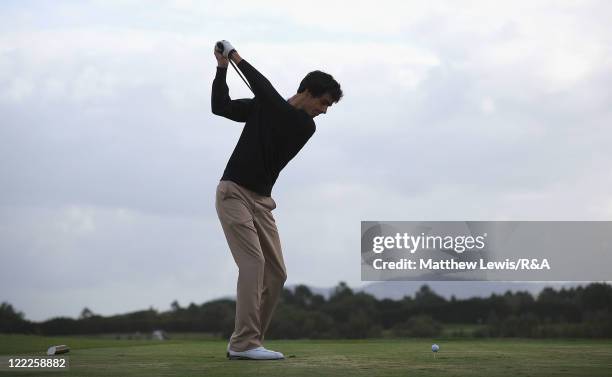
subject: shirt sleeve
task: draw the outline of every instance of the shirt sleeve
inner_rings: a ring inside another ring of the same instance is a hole
[[[253,99],[242,99],[232,100],[229,95],[229,89],[226,83],[227,67],[217,67],[216,75],[213,81],[211,99],[211,107],[214,114],[239,122],[246,122],[253,106]]]
[[[244,59],[242,59],[238,65],[238,66],[248,81],[256,97],[263,101],[267,102],[282,108],[290,106],[284,98],[279,94],[266,77],[265,77]]]

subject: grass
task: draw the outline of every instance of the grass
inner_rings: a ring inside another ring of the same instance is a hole
[[[230,361],[225,358],[226,341],[210,339],[210,337],[184,334],[167,341],[139,340],[117,340],[106,337],[46,337],[19,335],[0,335],[0,355],[43,355],[48,345],[65,344],[70,346],[70,370],[63,372],[42,372],[50,376],[251,376],[314,376],[318,377],[331,376],[353,377],[358,376],[606,376],[612,375],[612,340],[583,340],[467,339],[337,340],[314,341],[304,340],[268,341],[265,346],[285,353],[286,361]],[[0,371],[0,375],[39,376],[41,371]],[[434,341],[442,347],[434,359],[430,349]]]

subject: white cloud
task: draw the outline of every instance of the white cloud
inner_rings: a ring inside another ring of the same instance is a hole
[[[489,114],[489,113],[493,113],[495,110],[495,103],[493,99],[489,97],[486,97],[482,99],[481,104],[481,108],[483,112]]]
[[[6,89],[0,96],[2,98],[9,102],[19,102],[28,97],[34,92],[34,88],[31,82],[26,79],[19,77],[8,80],[7,81]]]
[[[3,262],[0,266],[0,285],[12,289],[2,291],[2,299],[17,303],[20,310],[25,310],[29,318],[42,319],[50,315],[69,314],[75,316],[83,306],[90,305],[94,311],[108,314],[129,309],[134,310],[152,305],[160,309],[167,309],[172,300],[177,299],[183,302],[210,299],[232,293],[236,271],[224,241],[216,234],[221,233],[220,226],[214,221],[196,218],[164,217],[140,213],[130,209],[86,206],[67,206],[56,208],[0,208],[0,236],[3,241]],[[54,300],[46,300],[44,310],[39,309],[37,296],[51,295]],[[93,291],[100,294],[100,299],[91,299]],[[27,279],[21,278],[25,272],[29,273]]]

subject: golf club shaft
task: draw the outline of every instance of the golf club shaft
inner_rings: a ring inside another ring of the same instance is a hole
[[[244,77],[243,76],[237,67],[231,59],[228,59],[235,70],[247,86],[251,91],[254,95],[254,93],[251,87]]]

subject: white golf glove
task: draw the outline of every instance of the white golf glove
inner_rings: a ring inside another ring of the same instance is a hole
[[[237,51],[235,49],[230,42],[225,40],[222,40],[217,42],[215,46],[216,50],[224,56],[224,57],[229,58],[229,56],[233,51]]]

